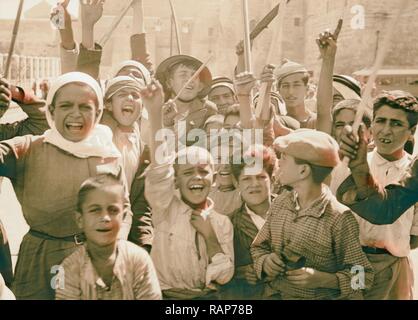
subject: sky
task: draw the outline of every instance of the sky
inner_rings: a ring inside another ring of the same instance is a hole
[[[0,0],[0,19],[15,19],[17,11],[19,4],[20,0]],[[23,13],[35,5],[41,2],[43,0],[24,0]],[[71,0],[69,6],[69,10],[72,15],[77,16],[78,8],[78,0]],[[54,6],[58,1],[56,0],[46,0]]]

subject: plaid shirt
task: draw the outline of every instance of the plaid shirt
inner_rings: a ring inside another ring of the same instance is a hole
[[[278,277],[270,282],[265,294],[270,295],[280,292],[283,299],[342,299],[359,297],[359,290],[352,289],[352,283],[356,284],[358,273],[351,267],[360,266],[364,268],[364,278],[365,288],[371,287],[373,277],[373,270],[366,256],[362,251],[359,241],[359,228],[355,219],[349,210],[338,202],[331,193],[328,187],[324,186],[322,194],[310,207],[298,212],[295,193],[286,191],[276,198],[272,206],[266,222],[253,242],[251,249],[257,275],[261,279],[264,275],[262,271],[263,262],[270,253],[275,252],[285,261],[297,262],[302,256],[306,258],[305,267],[312,268],[319,271],[336,274],[339,284],[339,290],[326,288],[308,289],[294,286],[283,277]]]

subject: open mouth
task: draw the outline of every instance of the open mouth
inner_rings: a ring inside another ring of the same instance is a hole
[[[134,110],[133,106],[123,106],[122,109],[122,113],[125,115],[129,115],[133,114]]]
[[[230,172],[226,171],[220,171],[219,174],[221,176],[225,176],[223,177],[228,176],[230,175]]]
[[[194,193],[201,193],[205,188],[205,186],[203,185],[198,184],[194,184],[190,186],[189,189],[191,191]]]
[[[384,138],[379,138],[379,142],[383,144],[391,144],[392,142],[392,140]]]
[[[74,122],[68,122],[70,123],[66,123],[66,125],[65,125],[67,129],[68,130],[74,132],[79,132],[83,129],[83,125],[82,123]]]

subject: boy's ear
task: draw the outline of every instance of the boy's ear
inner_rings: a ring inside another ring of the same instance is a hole
[[[309,165],[305,164],[304,164],[300,166],[300,169],[299,174],[300,174],[302,179],[306,179],[311,173],[311,167]]]
[[[411,141],[412,141],[416,131],[416,125],[412,127],[411,130]]]
[[[81,229],[83,229],[83,216],[80,212],[76,211],[76,220],[77,226]]]

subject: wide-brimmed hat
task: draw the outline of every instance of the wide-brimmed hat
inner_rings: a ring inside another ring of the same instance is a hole
[[[161,83],[166,93],[170,92],[170,90],[167,86],[167,82],[169,77],[169,73],[175,65],[184,62],[190,62],[194,64],[198,69],[203,63],[199,60],[191,56],[185,55],[176,55],[168,58],[159,64],[156,71],[156,76],[157,80]],[[198,98],[203,98],[207,96],[211,89],[212,77],[211,73],[206,66],[201,72],[199,76],[200,79],[204,85],[204,87],[198,94]]]

